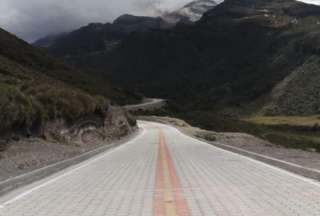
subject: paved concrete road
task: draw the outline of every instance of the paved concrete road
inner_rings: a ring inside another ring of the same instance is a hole
[[[254,216],[263,215],[272,216],[283,215],[320,216],[320,187],[319,183],[304,178],[236,154],[225,151],[185,136],[172,127],[151,123],[141,122],[141,127],[145,130],[137,138],[122,146],[44,180],[0,198],[0,216],[126,216],[130,215],[139,216],[176,216],[202,215],[211,216],[219,215],[244,216]]]
[[[165,104],[166,106],[166,100],[162,99],[150,98],[146,98],[143,102],[139,104],[131,105],[124,106],[125,109],[129,111],[149,110],[153,110],[162,108]]]

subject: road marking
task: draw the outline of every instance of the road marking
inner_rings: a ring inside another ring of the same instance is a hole
[[[189,216],[190,214],[187,204],[182,194],[181,185],[176,172],[174,166],[169,150],[166,145],[164,133],[159,129],[159,135],[158,156],[156,170],[156,175],[154,199],[154,216]]]
[[[10,205],[23,198],[42,188],[43,188],[61,179],[74,173],[83,168],[85,168],[94,163],[100,160],[106,156],[106,154],[109,154],[114,152],[117,151],[122,148],[126,145],[133,142],[137,139],[143,136],[146,130],[142,128],[142,130],[140,134],[131,140],[124,144],[116,148],[114,148],[95,157],[81,163],[82,165],[76,167],[52,179],[45,182],[26,191],[1,204],[0,209],[4,208],[9,205]]]

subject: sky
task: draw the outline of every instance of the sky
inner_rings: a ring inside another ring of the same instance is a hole
[[[188,3],[192,0],[0,0],[0,27],[17,35],[27,41],[31,42],[41,37],[51,34],[55,34],[69,31],[75,29],[92,22],[101,22],[103,23],[110,22],[120,15],[128,13],[136,15],[155,15],[160,11],[171,11],[181,7],[187,3]],[[312,3],[320,4],[320,0],[303,0]]]

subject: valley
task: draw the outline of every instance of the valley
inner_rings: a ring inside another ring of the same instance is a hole
[[[93,23],[71,32],[52,36],[38,40],[34,45],[45,47],[54,55],[65,60],[72,67],[88,70],[92,77],[109,77],[115,84],[124,87],[121,104],[135,103],[143,96],[169,99],[168,105],[161,109],[153,111],[139,111],[139,107],[132,113],[149,115],[156,114],[181,118],[196,126],[219,132],[242,132],[251,134],[281,146],[306,150],[319,151],[320,142],[317,126],[320,122],[311,116],[318,114],[320,105],[318,77],[319,59],[318,46],[320,14],[320,7],[291,0],[282,1],[250,0],[245,1],[227,0],[218,5],[213,1],[202,0],[188,4],[176,11],[165,13],[157,17],[148,17],[128,15],[122,15],[111,23]],[[98,92],[105,92],[102,87]]]
[[[111,12],[105,8],[93,9],[97,2],[87,5],[76,1],[71,9],[64,4],[56,8],[44,0],[55,13],[69,12],[65,25],[72,21],[76,27],[68,31],[52,32],[31,44],[0,27],[0,216],[54,216],[58,215],[79,216],[139,216],[143,215],[172,216],[211,215],[231,216],[272,215],[320,215],[320,209],[320,20],[320,6],[293,0],[196,0],[167,10],[165,1],[130,3],[110,2]],[[53,21],[47,28],[59,29]],[[111,13],[97,19],[101,11]],[[83,20],[97,20],[90,23],[85,21],[80,25]],[[41,17],[51,19],[49,14]]]

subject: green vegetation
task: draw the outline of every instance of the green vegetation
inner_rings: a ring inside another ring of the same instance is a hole
[[[241,119],[244,121],[251,123],[270,126],[275,126],[280,125],[285,126],[287,125],[293,127],[299,127],[303,128],[303,127],[312,129],[317,129],[317,128],[320,124],[320,116],[318,115],[315,115],[311,116],[255,116]]]

